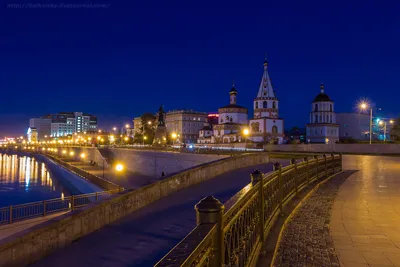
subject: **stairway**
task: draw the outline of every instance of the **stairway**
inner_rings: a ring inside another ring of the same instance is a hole
[[[112,166],[114,164],[115,160],[115,154],[108,148],[98,148],[98,150],[109,166]]]

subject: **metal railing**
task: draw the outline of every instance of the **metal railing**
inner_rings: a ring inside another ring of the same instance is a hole
[[[71,211],[78,208],[82,207],[109,197],[111,195],[121,191],[118,189],[112,189],[114,190],[93,193],[77,195],[68,196],[66,197],[47,200],[11,206],[0,208],[0,225],[6,224],[10,224],[16,222],[33,218],[41,217],[55,213],[60,212]]]
[[[155,266],[167,266],[255,266],[262,246],[272,227],[277,217],[282,211],[283,206],[300,191],[312,182],[339,172],[342,168],[342,155],[321,156],[323,157],[306,158],[301,162],[291,161],[291,165],[282,168],[279,163],[275,165],[275,171],[265,175],[257,170],[251,174],[252,182],[234,196],[223,205],[216,199],[210,196],[200,201],[196,206],[197,227],[190,233],[162,259]]]

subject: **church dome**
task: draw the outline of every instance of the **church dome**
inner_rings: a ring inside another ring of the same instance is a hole
[[[331,98],[326,94],[325,94],[324,90],[324,86],[322,83],[320,86],[321,92],[314,98],[313,102],[332,102]]]

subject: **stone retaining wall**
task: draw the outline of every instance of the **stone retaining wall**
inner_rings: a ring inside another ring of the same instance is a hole
[[[142,188],[122,194],[117,195],[112,198],[99,203],[90,205],[86,207],[45,222],[29,229],[11,236],[0,241],[0,267],[23,266],[34,262],[58,249],[65,247],[73,241],[84,236],[145,206],[177,191],[210,179],[223,173],[244,167],[269,162],[269,156],[265,153],[258,153],[254,154],[246,154],[221,160],[195,167]]]

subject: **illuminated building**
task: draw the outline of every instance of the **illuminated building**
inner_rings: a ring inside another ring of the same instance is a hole
[[[250,134],[249,139],[255,142],[282,144],[284,135],[284,120],[279,117],[279,102],[271,82],[268,71],[268,63],[265,59],[264,64],[264,70],[257,95],[253,102],[254,116],[249,122]]]
[[[339,140],[339,126],[336,122],[336,114],[334,111],[334,103],[331,99],[325,92],[324,86],[325,85],[321,84],[320,89],[320,93],[317,95],[312,103],[312,108],[309,117],[309,121],[310,123],[306,125],[307,129],[306,136],[307,134],[307,142],[312,143],[334,143]]]
[[[199,136],[199,130],[202,128],[207,117],[207,113],[203,112],[199,112],[191,110],[174,110],[166,113],[165,123],[167,130],[169,134],[173,133],[177,134],[178,138],[175,142],[188,143],[196,143]]]

